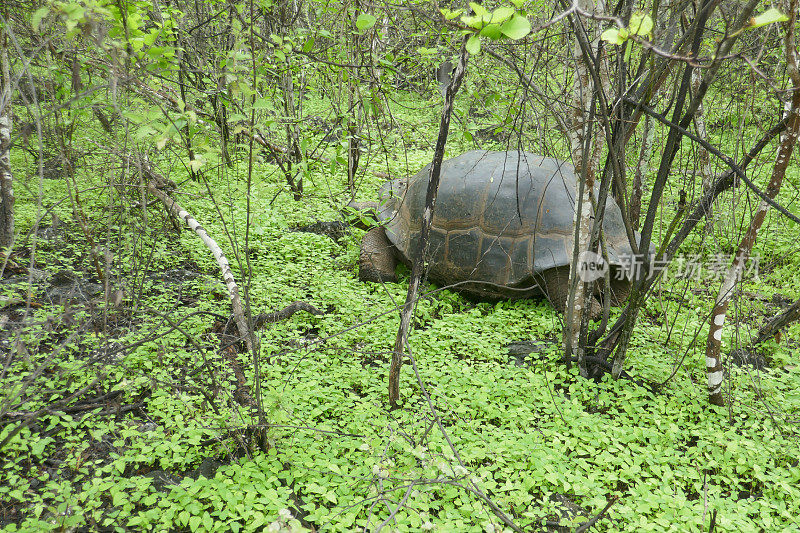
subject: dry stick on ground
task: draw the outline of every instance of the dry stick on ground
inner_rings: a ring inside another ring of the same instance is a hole
[[[412,313],[417,297],[418,290],[425,264],[429,233],[437,194],[444,151],[448,135],[453,104],[455,97],[465,73],[468,56],[465,39],[462,45],[458,64],[453,74],[452,80],[447,90],[443,107],[436,147],[430,171],[419,241],[413,262],[410,282],[404,306],[401,315],[401,320],[392,357],[389,374],[389,401],[392,407],[397,407],[399,400],[399,380],[404,348],[407,343],[409,327]]]
[[[284,308],[275,312],[257,315],[254,319],[254,329],[258,329],[267,323],[272,323],[288,319],[295,313],[302,310],[316,316],[322,315],[324,313],[312,305],[302,301],[295,301]]]
[[[618,498],[613,496],[608,502],[604,508],[592,518],[586,522],[585,522],[576,528],[575,533],[583,533],[593,527],[613,505],[617,502]]]
[[[168,181],[153,171],[146,161],[142,161],[142,170],[147,179],[147,187],[149,192],[161,200],[171,215],[185,222],[190,229],[195,232],[214,256],[219,266],[224,281],[228,290],[235,322],[239,331],[240,337],[244,338],[248,351],[252,354],[255,344],[254,338],[249,330],[240,299],[238,287],[234,279],[230,265],[223,251],[198,222],[172,198],[160,188]]]
[[[298,311],[305,311],[313,315],[318,316],[324,313],[311,304],[301,301],[295,301],[282,309],[271,313],[263,313],[258,315],[253,318],[253,330],[257,330],[261,328],[266,324],[270,323],[274,323],[288,319]],[[232,335],[232,324],[236,323],[234,315],[229,320],[224,330],[224,335]]]
[[[775,337],[784,327],[793,322],[800,320],[800,299],[798,299],[788,308],[780,314],[774,317],[761,327],[759,331],[759,336],[751,346],[760,344],[771,338]]]
[[[723,371],[720,353],[723,327],[729,303],[733,295],[735,284],[739,280],[770,206],[767,202],[762,200],[737,250],[734,260],[723,281],[712,312],[706,348],[706,360],[709,402],[715,405],[725,405],[722,393]],[[800,130],[800,73],[798,69],[798,53],[794,35],[794,27],[797,16],[797,8],[798,0],[790,0],[786,6],[790,19],[786,24],[785,47],[787,70],[792,85],[791,94],[791,101],[786,104],[785,114],[790,121],[781,139],[771,178],[766,190],[766,195],[773,200],[779,192]]]

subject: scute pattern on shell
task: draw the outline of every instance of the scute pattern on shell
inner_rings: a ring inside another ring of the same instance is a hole
[[[443,162],[428,251],[429,277],[438,283],[449,284],[466,281],[487,282],[494,285],[475,283],[460,288],[480,296],[525,297],[539,293],[536,275],[546,270],[569,265],[572,256],[573,224],[577,181],[571,164],[525,152],[500,152],[472,151]],[[413,177],[389,182],[382,187],[378,217],[385,223],[387,236],[399,251],[404,261],[408,264],[419,239],[430,164]],[[610,197],[606,205],[603,228],[611,264],[622,264],[621,255],[631,253],[619,208]]]

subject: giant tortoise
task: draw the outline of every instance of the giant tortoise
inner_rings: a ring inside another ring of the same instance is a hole
[[[573,253],[573,225],[577,181],[571,164],[525,152],[472,151],[443,162],[431,229],[427,258],[429,279],[444,285],[455,285],[456,290],[481,299],[522,298],[545,295],[557,310],[564,312],[568,290],[569,267]],[[371,204],[380,224],[365,235],[362,241],[359,262],[360,279],[367,281],[397,281],[395,270],[397,260],[410,264],[419,239],[430,168],[429,164],[413,177],[386,182],[380,191],[380,202]],[[613,301],[626,296],[630,283],[625,275],[616,281],[615,269],[625,273],[633,257],[618,205],[609,196],[603,222],[603,231],[611,272]],[[602,308],[595,296],[592,302],[592,315],[596,319]],[[353,206],[364,210],[370,203],[361,203]]]

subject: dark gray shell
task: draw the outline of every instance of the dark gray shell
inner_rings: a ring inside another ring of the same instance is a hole
[[[572,257],[574,209],[577,181],[571,164],[525,152],[498,152],[472,151],[443,162],[438,193],[430,235],[428,276],[439,283],[450,284],[466,281],[489,282],[489,284],[470,284],[460,288],[480,295],[515,296],[522,297],[540,292],[536,286],[537,274],[550,269],[569,265]],[[407,264],[416,248],[420,232],[430,165],[411,178],[391,181],[382,186],[378,216],[385,224],[387,235]],[[603,228],[611,264],[624,264],[622,258],[631,252],[619,207],[610,197],[606,205]],[[526,293],[507,289],[530,289]]]

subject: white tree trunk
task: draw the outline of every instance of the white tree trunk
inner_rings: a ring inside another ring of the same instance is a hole
[[[716,405],[725,405],[722,393],[723,371],[721,357],[722,328],[725,320],[728,306],[733,294],[735,284],[739,280],[770,205],[762,200],[751,221],[750,225],[737,250],[736,255],[719,291],[711,316],[709,333],[707,338],[706,357],[709,402]],[[792,0],[784,6],[791,19],[786,24],[785,49],[788,74],[793,87],[791,91],[791,101],[786,104],[785,114],[788,118],[788,125],[781,138],[770,181],[765,192],[769,198],[774,199],[779,191],[800,131],[800,74],[798,70],[798,52],[794,36],[794,28],[797,17],[798,0]]]
[[[576,34],[573,51],[573,58],[576,70],[572,100],[572,113],[568,135],[570,141],[571,155],[576,174],[583,189],[582,197],[576,192],[576,202],[574,220],[575,229],[574,233],[575,245],[579,254],[589,249],[594,215],[593,202],[595,175],[604,143],[604,136],[602,128],[598,128],[595,134],[592,125],[587,123],[595,90],[590,69],[594,67],[586,63]],[[564,349],[566,357],[571,357],[577,350],[580,372],[585,375],[585,367],[582,360],[582,350],[578,350],[580,342],[580,329],[584,314],[591,309],[591,295],[585,294],[584,283],[580,281],[578,274],[579,262],[572,260],[570,270],[570,281],[572,289],[569,294],[565,309]],[[604,11],[604,1],[580,0],[580,8],[601,15]],[[599,33],[594,25],[587,31],[591,48],[595,51],[599,37]],[[600,71],[599,76],[602,84],[608,79]],[[588,152],[583,152],[587,144],[586,134],[592,137],[588,143]],[[592,23],[587,19],[583,21],[588,25]]]
[[[14,228],[14,213],[13,176],[11,171],[10,160],[11,130],[12,126],[11,117],[11,105],[12,83],[7,52],[4,44],[0,44],[0,69],[2,73],[0,80],[0,249],[9,247],[13,244]]]

